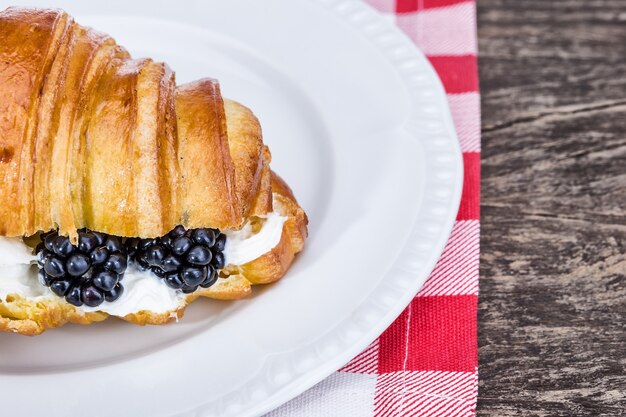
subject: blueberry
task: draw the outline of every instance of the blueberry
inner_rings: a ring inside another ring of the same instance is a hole
[[[60,297],[62,297],[66,295],[71,285],[69,281],[65,279],[57,279],[51,283],[50,288],[53,293]]]
[[[34,253],[37,254],[44,250],[45,248],[45,246],[43,242],[39,242],[35,248]]]
[[[103,233],[92,231],[91,233],[94,235],[97,240],[97,244],[98,246],[103,245],[106,241],[108,236],[104,233]]]
[[[225,264],[225,258],[223,253],[221,252],[216,252],[218,253],[214,253],[213,258],[211,262],[211,264],[215,269],[219,270],[224,268]]]
[[[46,261],[44,265],[44,269],[47,274],[53,277],[58,278],[64,276],[66,272],[65,269],[64,262],[60,259],[56,257],[49,257]]]
[[[47,274],[44,270],[40,269],[38,272],[38,279],[41,285],[48,287],[49,287],[54,279],[55,278]]]
[[[203,282],[207,275],[207,268],[201,268],[185,267],[180,273],[180,277],[185,284],[190,287],[196,286]]]
[[[81,298],[81,290],[80,286],[74,285],[68,291],[65,296],[66,301],[71,304],[75,306],[79,307],[83,305],[83,302]]]
[[[200,266],[208,265],[212,259],[212,254],[210,250],[204,246],[194,246],[187,254],[186,258],[189,263],[193,265]]]
[[[91,252],[98,244],[98,240],[94,234],[85,232],[86,233],[79,233],[78,244],[78,250],[86,254]]]
[[[90,257],[92,264],[96,266],[99,266],[105,263],[109,256],[109,252],[107,248],[105,247],[98,247],[91,252]]]
[[[207,276],[204,280],[200,285],[203,288],[207,288],[213,285],[217,282],[218,276],[217,272],[212,266],[208,266],[208,272]]]
[[[183,255],[191,248],[193,244],[191,240],[187,237],[183,237],[176,238],[172,243],[172,253],[173,253],[178,256],[182,256]]]
[[[167,249],[160,245],[154,245],[149,247],[145,251],[145,259],[150,265],[154,266],[158,266],[161,262],[166,255],[167,257]]]
[[[47,250],[51,252],[53,252],[54,248],[53,244],[57,236],[59,236],[55,232],[48,234],[44,239],[44,245]]]
[[[106,270],[113,272],[117,274],[121,274],[125,272],[127,267],[127,256],[120,253],[115,253],[110,255],[106,262],[104,266]]]
[[[119,282],[113,289],[104,293],[105,300],[108,302],[113,302],[117,300],[123,293],[124,291],[124,287]]]
[[[184,285],[184,283],[177,272],[172,274],[168,274],[165,278],[165,282],[170,288],[177,289],[181,289]]]
[[[90,266],[90,260],[87,256],[80,253],[76,253],[69,257],[66,263],[66,269],[67,273],[73,276],[78,277],[84,274],[89,270]]]
[[[185,233],[185,229],[182,225],[178,225],[172,230],[168,233],[169,236],[173,238],[175,238],[182,237]]]
[[[81,294],[84,304],[90,307],[94,307],[98,306],[104,302],[104,295],[101,290],[93,285],[89,285],[81,289]]]
[[[220,252],[224,250],[226,241],[226,235],[220,233],[218,237],[216,239],[213,249]]]
[[[114,236],[108,236],[108,237],[105,243],[106,248],[112,253],[116,252],[120,252],[123,250],[123,246],[120,239],[118,237]]]
[[[57,236],[52,244],[54,253],[60,256],[65,257],[69,255],[74,251],[74,247],[71,243],[68,237],[64,236]]]
[[[104,291],[110,291],[119,283],[119,278],[117,274],[107,271],[99,271],[94,275],[93,280],[93,285],[100,289]]]
[[[164,258],[163,259],[160,266],[165,272],[171,272],[176,271],[182,266],[182,262],[176,257],[172,255],[169,255]]]
[[[181,288],[183,293],[187,294],[192,293],[196,291],[198,287],[197,285],[193,286],[192,286],[185,285]]]
[[[161,268],[157,266],[154,266],[150,268],[150,271],[155,275],[160,278],[165,278],[166,274]]]
[[[202,228],[193,230],[192,239],[196,244],[209,246],[210,247],[214,245],[216,238],[214,231],[211,229]]]

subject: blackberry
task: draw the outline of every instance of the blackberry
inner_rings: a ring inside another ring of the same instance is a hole
[[[101,290],[93,285],[89,285],[81,287],[81,298],[85,305],[91,307],[95,307],[101,304],[104,300],[104,295]]]
[[[113,289],[104,293],[105,300],[108,302],[113,302],[117,300],[122,294],[124,290],[124,288],[119,282]]]
[[[193,265],[198,266],[203,266],[207,265],[211,262],[212,258],[212,254],[211,250],[207,247],[203,245],[197,245],[190,249],[186,256],[187,262]]]
[[[68,303],[78,306],[86,305],[90,307],[96,307],[106,300],[110,302],[117,300],[123,292],[121,281],[126,270],[128,261],[127,249],[121,238],[85,229],[79,230],[78,244],[74,246],[67,237],[59,235],[57,231],[49,232],[41,235],[42,242],[36,247],[37,260],[39,267],[39,280],[41,284],[50,288],[52,292],[60,297],[64,297]]]
[[[164,236],[159,238],[137,239],[128,239],[125,244],[131,260],[142,270],[150,270],[153,274],[162,279],[171,288],[188,293],[196,291],[198,287],[207,288],[214,284],[218,277],[218,271],[225,266],[224,256],[223,252],[226,240],[226,236],[216,229],[202,228],[186,230],[183,226],[179,225]]]
[[[111,290],[118,284],[119,280],[118,275],[112,272],[106,271],[107,270],[102,270],[93,275],[93,279],[92,281],[94,286],[105,292]]]
[[[65,296],[67,293],[71,285],[69,281],[64,279],[60,279],[52,282],[50,285],[52,292],[61,297]]]
[[[174,255],[178,256],[182,256],[186,254],[193,245],[193,242],[187,237],[183,236],[176,239],[172,242],[171,250]]]

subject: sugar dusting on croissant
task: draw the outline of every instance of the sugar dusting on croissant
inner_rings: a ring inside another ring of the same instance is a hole
[[[217,80],[204,79],[180,86],[176,86],[174,73],[164,64],[147,59],[134,59],[109,36],[76,24],[68,14],[59,10],[10,8],[0,13],[0,222],[0,237],[19,237],[56,229],[76,242],[78,229],[85,228],[122,237],[162,237],[179,224],[187,228],[239,229],[245,223],[275,211],[286,217],[279,243],[272,249],[258,258],[232,269],[212,286],[186,295],[177,310],[162,312],[138,311],[121,318],[139,324],[160,324],[182,315],[185,306],[199,296],[223,299],[241,298],[249,293],[251,284],[273,282],[284,274],[305,243],[307,219],[286,184],[269,169],[271,154],[263,142],[259,123],[250,110],[235,102],[223,99]],[[33,335],[68,322],[88,323],[106,318],[105,313],[83,311],[58,299],[51,298],[35,303],[17,294],[0,297],[0,330]]]

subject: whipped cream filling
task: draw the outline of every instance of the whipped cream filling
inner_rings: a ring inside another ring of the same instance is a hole
[[[161,313],[176,310],[184,305],[185,295],[179,290],[175,290],[167,286],[164,281],[148,271],[141,271],[130,262],[122,281],[124,291],[120,298],[112,303],[106,302],[96,307],[81,306],[77,309],[86,312],[102,311],[114,316],[124,316],[146,310],[156,313]],[[20,238],[0,237],[0,302],[6,302],[9,295],[16,295],[26,299],[37,300],[49,298],[59,298],[38,281],[36,259],[30,247]],[[262,217],[260,229],[255,233],[253,229],[253,223],[247,222],[241,230],[224,230],[227,237],[224,254],[227,265],[241,265],[254,260],[273,249],[280,242],[284,223],[288,219],[275,211]]]
[[[28,266],[36,261],[35,257],[32,253],[32,249],[26,245],[21,238],[13,237],[12,238],[6,237],[0,237],[0,267],[15,266]]]
[[[224,250],[225,261],[227,265],[242,265],[252,261],[258,258],[278,245],[282,236],[283,225],[288,218],[275,212],[260,217],[265,220],[258,233],[253,233],[253,223],[247,222],[241,230],[223,231],[227,238]]]
[[[162,313],[176,310],[183,305],[185,295],[180,291],[175,290],[165,285],[163,280],[156,277],[148,271],[140,271],[132,262],[128,267],[121,282],[124,287],[124,291],[118,300],[114,302],[105,302],[96,307],[83,306],[79,307],[82,311],[89,312],[101,311],[114,316],[123,316],[141,311],[150,311],[156,313]]]
[[[54,294],[48,288],[38,283],[37,276],[37,269],[35,257],[31,253],[32,250],[25,244],[21,238],[14,238],[0,237],[0,301],[6,302],[8,295],[15,294],[25,298],[36,300],[49,297]]]

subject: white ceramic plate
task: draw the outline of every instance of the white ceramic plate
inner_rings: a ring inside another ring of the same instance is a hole
[[[258,114],[274,158],[271,166],[287,180],[310,217],[310,235],[306,248],[282,282],[255,292],[252,298],[237,302],[198,301],[191,306],[183,320],[175,325],[141,328],[114,320],[90,326],[66,326],[35,338],[0,334],[0,405],[13,416],[49,416],[87,415],[110,416],[257,416],[304,391],[350,360],[387,327],[420,288],[442,250],[454,220],[462,187],[462,159],[443,89],[429,63],[394,26],[357,0],[245,0],[176,2],[111,0],[97,1],[26,0],[31,5],[63,7],[81,22],[111,34],[137,57],[148,56],[165,61],[176,71],[179,83],[210,75],[221,80],[224,95],[245,103]]]

